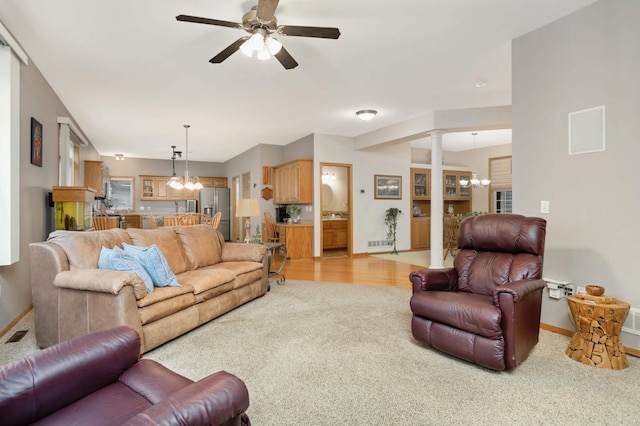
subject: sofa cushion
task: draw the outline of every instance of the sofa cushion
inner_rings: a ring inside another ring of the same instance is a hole
[[[189,269],[190,264],[185,254],[177,235],[171,227],[164,227],[160,228],[146,230],[134,228],[130,228],[126,230],[131,239],[133,245],[147,247],[155,244],[163,254],[166,259],[171,270],[174,274],[178,274]]]
[[[195,269],[221,262],[221,244],[218,237],[219,232],[211,226],[202,224],[193,226],[179,226],[174,228],[175,233],[177,234],[186,255],[190,263],[190,269]]]
[[[236,274],[229,270],[220,268],[214,269],[207,268],[184,272],[178,276],[178,280],[182,284],[191,286],[195,295],[220,286],[226,283],[232,282],[235,278]]]
[[[193,293],[189,292],[190,293],[181,294],[138,309],[142,326],[185,310],[195,304],[195,299]],[[165,287],[159,288],[153,293],[157,293],[161,290],[176,287]]]
[[[233,289],[242,287],[261,278],[263,273],[263,265],[262,263],[247,261],[230,261],[228,262],[224,262],[204,268],[205,271],[209,271],[219,269],[227,270],[233,273],[236,277],[234,281]]]
[[[166,287],[156,288],[154,292],[148,295],[142,299],[136,301],[138,307],[141,308],[170,299],[171,298],[186,294],[193,294],[193,288],[184,284],[183,286],[179,287]]]
[[[152,278],[148,273],[144,266],[135,258],[126,254],[123,250],[116,246],[112,250],[102,246],[98,263],[98,267],[101,269],[107,269],[126,272],[131,272],[135,274],[144,282],[148,292],[151,293],[153,290],[153,282]]]
[[[176,280],[176,276],[171,270],[166,259],[155,244],[148,247],[133,246],[128,244],[124,244],[124,254],[131,257],[140,263],[152,279],[154,287],[162,287],[171,286],[176,287],[181,285]]]

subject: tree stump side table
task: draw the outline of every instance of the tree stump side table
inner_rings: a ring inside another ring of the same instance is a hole
[[[596,296],[585,294],[567,297],[569,307],[575,322],[576,330],[566,351],[567,356],[584,364],[601,368],[619,370],[627,368],[629,364],[620,339],[621,329],[630,309],[630,305],[613,297],[605,296]]]

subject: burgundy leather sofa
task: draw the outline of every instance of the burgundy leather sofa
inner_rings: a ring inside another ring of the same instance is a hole
[[[22,425],[34,423],[40,425],[242,425],[249,423],[244,411],[249,407],[248,391],[240,379],[224,371],[217,372],[195,383],[151,360],[138,360],[141,340],[135,330],[125,326],[121,326],[77,338],[55,345],[14,362],[0,366],[0,425]]]
[[[546,223],[544,219],[511,214],[491,214],[464,219],[460,225],[458,239],[459,251],[454,260],[454,268],[413,271],[409,276],[414,289],[410,304],[413,314],[411,327],[413,335],[418,341],[449,354],[494,370],[512,370],[524,359],[538,342],[542,294],[545,285],[542,276]]]

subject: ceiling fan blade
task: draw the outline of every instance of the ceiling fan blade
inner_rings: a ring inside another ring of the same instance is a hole
[[[198,17],[187,15],[179,15],[175,17],[179,21],[189,22],[220,26],[234,28],[242,29],[243,28],[242,24],[232,22],[213,19]]]
[[[282,64],[285,69],[292,69],[298,66],[298,64],[295,60],[283,46],[279,51],[279,52],[274,55],[278,61]]]
[[[245,36],[240,38],[234,42],[218,54],[212,58],[209,62],[214,63],[220,63],[227,59],[230,56],[237,51],[244,42],[249,39],[249,36]]]
[[[319,38],[338,39],[340,35],[340,32],[338,28],[319,27],[295,26],[284,26],[278,26],[277,31],[280,34],[288,36],[293,36],[314,37]]]
[[[257,16],[258,20],[265,22],[270,22],[273,20],[275,12],[279,2],[279,0],[258,0],[257,11]]]

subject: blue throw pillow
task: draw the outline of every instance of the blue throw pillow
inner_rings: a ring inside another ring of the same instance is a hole
[[[151,278],[155,286],[159,287],[172,286],[178,287],[181,285],[177,282],[175,274],[171,270],[164,256],[155,244],[148,247],[143,247],[130,245],[123,243],[125,255],[130,256],[140,262]]]
[[[141,263],[132,257],[125,254],[122,249],[116,246],[114,249],[109,249],[105,247],[102,247],[98,263],[98,267],[102,269],[109,269],[127,272],[132,272],[139,276],[146,286],[149,293],[153,292],[153,281],[151,277],[147,272]]]

